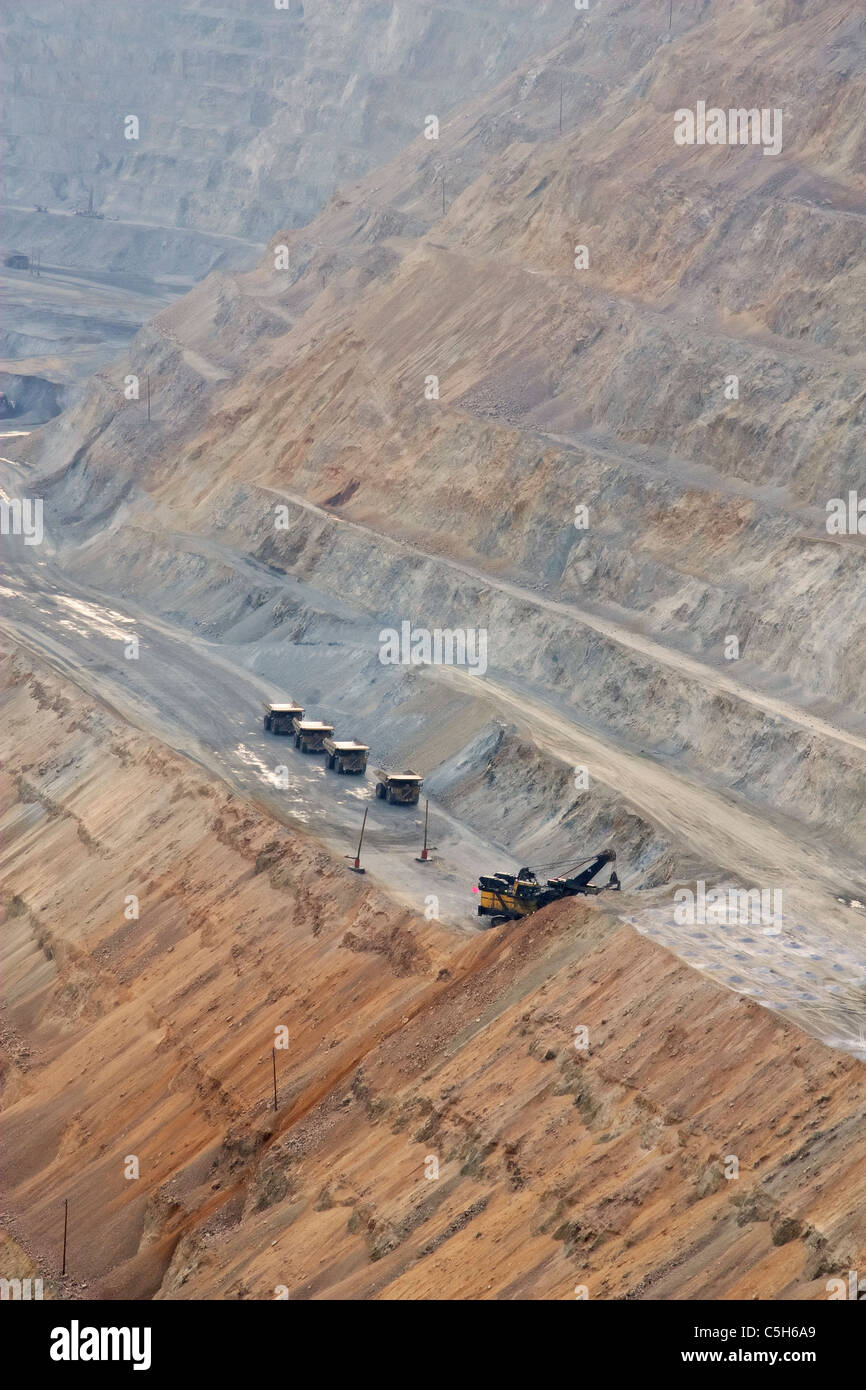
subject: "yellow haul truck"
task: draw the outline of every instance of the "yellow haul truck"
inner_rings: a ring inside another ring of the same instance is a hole
[[[306,753],[320,752],[324,751],[324,740],[334,734],[334,726],[318,721],[295,718],[293,722],[295,747]]]
[[[423,780],[421,776],[411,771],[392,773],[385,771],[377,771],[376,796],[390,803],[413,805],[418,803]]]
[[[293,722],[295,718],[303,719],[304,713],[304,708],[292,702],[286,703],[269,703],[266,707],[264,718],[264,731],[277,735],[286,735],[293,736],[294,732]]]
[[[330,769],[335,770],[339,773],[363,774],[366,769],[369,747],[353,740],[337,740],[331,737],[326,737],[322,743],[328,759],[327,764]]]

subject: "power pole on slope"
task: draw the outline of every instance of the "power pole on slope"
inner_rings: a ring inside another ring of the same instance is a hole
[[[416,856],[416,862],[430,863],[428,852],[431,849],[436,849],[436,846],[429,846],[428,841],[429,798],[425,802],[424,831],[424,836],[423,845],[420,856]]]
[[[360,862],[361,851],[368,812],[368,808],[365,808],[356,856],[345,856],[354,859],[353,865],[351,867],[353,872],[364,873],[365,871]]]

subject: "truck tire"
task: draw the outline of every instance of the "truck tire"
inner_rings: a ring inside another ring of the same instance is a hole
[[[335,766],[335,755],[329,755],[328,760],[328,767],[333,770]]]
[[[266,715],[264,718],[264,731],[269,733],[271,730],[271,724],[270,715]]]
[[[385,787],[380,783],[376,783],[376,795],[377,799],[385,799],[386,794]]]

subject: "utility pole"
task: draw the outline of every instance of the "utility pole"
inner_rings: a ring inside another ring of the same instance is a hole
[[[278,1108],[277,1099],[277,1086],[276,1063],[276,1048],[272,1047],[273,1073],[274,1099],[274,1111],[276,1112]]]
[[[444,218],[446,211],[446,205],[445,182],[446,184],[445,176],[443,176],[442,181],[442,214]]]
[[[149,372],[146,376],[147,398],[147,415],[148,423],[151,423],[151,400],[150,381]]]
[[[670,0],[669,17],[669,33],[672,26],[672,18],[673,0]]]
[[[369,808],[365,808],[360,835],[357,852],[352,866],[352,870],[359,873],[363,873],[366,871],[361,867],[360,860],[361,850],[363,841],[365,826]]]
[[[416,856],[416,862],[428,863],[431,862],[428,857],[428,850],[437,848],[434,846],[428,846],[428,828],[429,806],[429,799],[425,799],[425,805],[424,828],[424,837],[423,846],[420,856]]]
[[[64,1220],[62,1264],[61,1277],[65,1276],[66,1272],[67,1229],[68,1217],[68,1199],[64,1199]]]

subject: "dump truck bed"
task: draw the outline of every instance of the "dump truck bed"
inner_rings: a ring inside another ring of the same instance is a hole
[[[265,706],[264,725],[265,732],[277,734],[294,734],[293,721],[297,718],[303,718],[304,707],[296,703],[278,702],[270,702]]]
[[[326,736],[323,740],[323,748],[327,755],[329,769],[337,771],[338,773],[361,774],[365,773],[367,764],[368,746],[355,740],[339,740]]]
[[[333,735],[334,730],[333,726],[322,721],[295,718],[293,724],[295,746],[305,753],[320,753],[324,751],[324,737]]]
[[[417,805],[423,780],[422,776],[409,770],[397,773],[381,770],[376,772],[376,798],[394,804]]]

